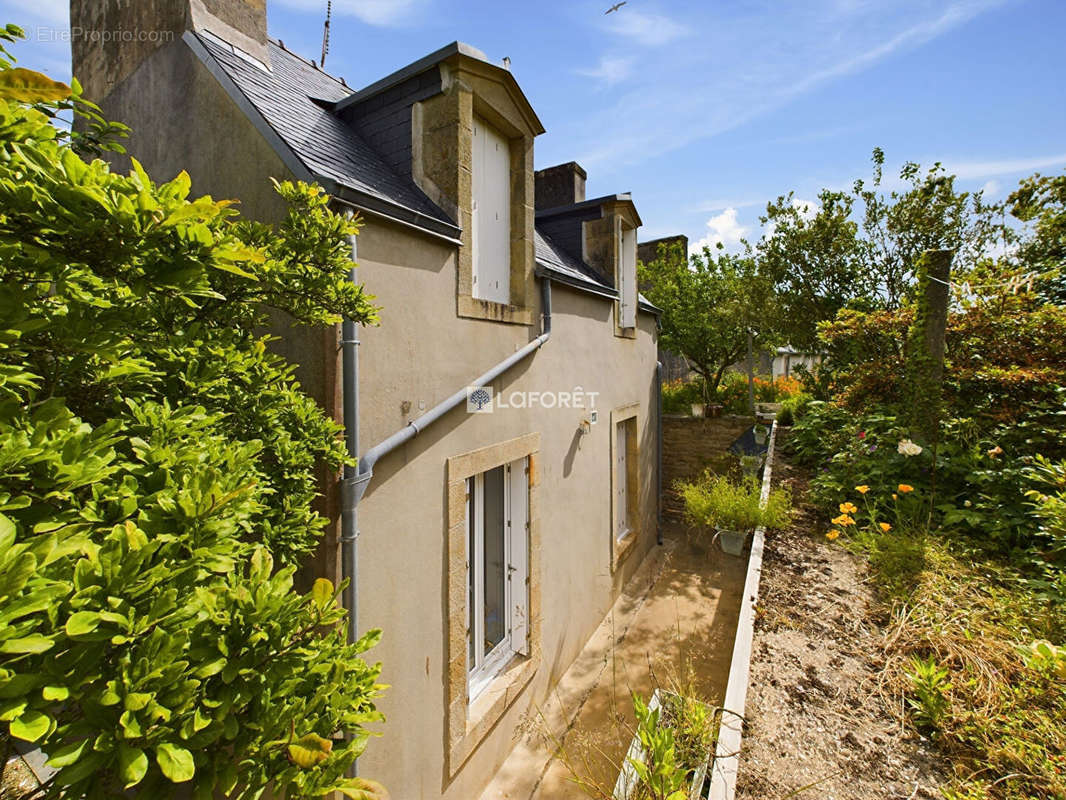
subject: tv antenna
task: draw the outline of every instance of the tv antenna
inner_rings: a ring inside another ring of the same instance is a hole
[[[330,30],[331,20],[332,0],[327,0],[327,12],[324,27],[321,61],[319,62],[324,70],[327,55],[329,50]]]

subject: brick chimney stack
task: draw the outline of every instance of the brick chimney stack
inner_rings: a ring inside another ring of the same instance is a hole
[[[569,162],[535,172],[535,206],[536,210],[560,207],[582,202],[586,199],[585,190],[587,174],[583,168],[575,162]]]
[[[266,0],[70,0],[70,19],[74,76],[80,81],[89,100],[100,103],[159,49],[181,38],[186,31],[208,31],[263,62],[268,62]]]

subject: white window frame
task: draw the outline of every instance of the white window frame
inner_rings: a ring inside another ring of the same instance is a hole
[[[506,137],[479,117],[475,116],[473,126],[472,149],[472,298],[504,304],[510,304],[511,228],[511,205],[510,144]]]
[[[502,640],[487,654],[476,643],[484,641],[484,549],[485,541],[484,518],[484,472],[466,479],[466,540],[468,544],[473,540],[473,553],[467,553],[467,646],[468,696],[471,702],[484,690],[515,655],[528,655],[529,564],[528,457],[524,457],[503,466],[504,550],[507,573],[504,589],[504,606],[507,610],[507,630]]]
[[[615,423],[615,465],[617,486],[615,499],[616,507],[617,525],[614,533],[617,541],[624,541],[632,532],[629,516],[628,455],[631,417]]]

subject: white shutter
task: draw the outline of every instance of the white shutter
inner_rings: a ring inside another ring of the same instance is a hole
[[[627,433],[626,422],[622,421],[616,425],[616,487],[617,523],[616,538],[623,538],[629,529],[628,512],[627,475]]]
[[[475,120],[474,127],[472,168],[473,202],[473,297],[501,303],[510,303],[510,246],[511,232],[510,219],[511,197],[510,174],[510,146],[506,138],[480,120]]]
[[[621,310],[621,317],[620,326],[624,328],[636,327],[637,297],[636,252],[636,228],[623,228],[621,245],[620,270],[621,277],[619,291]]]
[[[511,641],[514,652],[523,655],[529,655],[528,635],[529,631],[529,538],[528,534],[529,508],[528,458],[523,458],[509,464],[510,522],[509,572],[511,607]]]

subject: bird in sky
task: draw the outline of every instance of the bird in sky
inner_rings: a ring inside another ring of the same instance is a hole
[[[619,2],[614,5],[605,12],[605,15],[618,11],[622,7],[627,4],[628,0],[624,0],[621,2]]]

